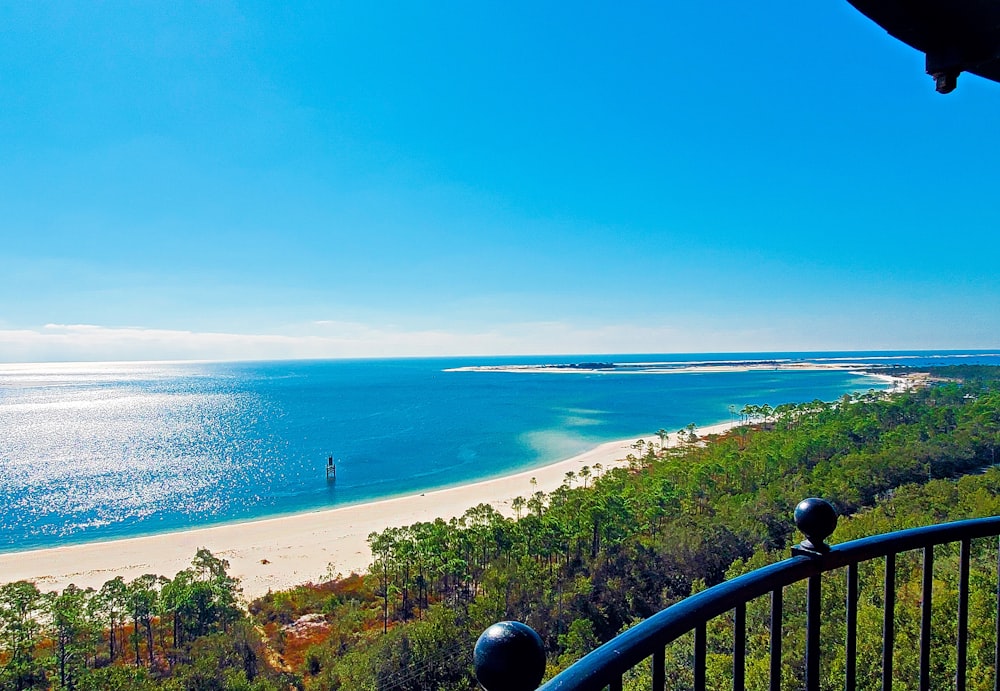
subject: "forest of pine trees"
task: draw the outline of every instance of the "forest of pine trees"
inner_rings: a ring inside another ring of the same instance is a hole
[[[940,379],[930,386],[890,395],[872,392],[839,399],[743,410],[744,424],[723,437],[691,440],[673,449],[650,443],[637,448],[627,469],[587,468],[551,494],[537,493],[517,501],[518,519],[506,518],[487,505],[472,507],[461,518],[395,527],[369,537],[374,560],[367,573],[271,594],[241,607],[238,583],[228,575],[226,562],[200,550],[190,567],[171,578],[151,574],[128,583],[116,578],[97,591],[70,588],[50,594],[25,581],[0,586],[0,689],[217,689],[472,690],[471,648],[480,631],[500,619],[522,620],[543,635],[550,675],[631,625],[697,590],[787,556],[794,537],[791,510],[805,496],[824,496],[843,515],[832,542],[918,525],[1000,513],[1000,470],[994,469],[1000,438],[1000,381],[992,368],[964,368],[935,373]],[[970,621],[970,689],[992,688],[996,597],[996,542],[975,545]],[[919,597],[919,557],[901,555],[897,563],[896,689],[915,689],[915,604]],[[935,557],[935,685],[952,675],[957,556],[944,547]],[[880,574],[874,565],[862,573],[862,604],[859,613],[859,670],[877,677],[881,642]],[[801,688],[803,598],[794,585],[785,595],[784,647],[787,688]],[[767,667],[767,602],[748,608],[748,689],[760,689]],[[731,639],[724,616],[710,626],[709,688],[728,688]],[[688,688],[689,641],[682,639],[668,649],[672,689]],[[833,643],[824,652],[824,688],[842,688],[842,651]],[[832,577],[824,588],[825,612],[843,608],[843,587]],[[840,641],[843,616],[825,622],[824,641]],[[627,681],[628,688],[649,688],[648,671],[638,667]],[[866,676],[860,688],[876,688]]]

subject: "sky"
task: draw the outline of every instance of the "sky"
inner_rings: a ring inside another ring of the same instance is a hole
[[[0,3],[0,361],[260,359],[510,354],[735,352],[803,350],[962,349],[1000,347],[1000,244],[996,239],[1000,85],[965,73],[952,95],[936,94],[920,53],[893,39],[843,0],[693,3],[448,2],[74,2]]]

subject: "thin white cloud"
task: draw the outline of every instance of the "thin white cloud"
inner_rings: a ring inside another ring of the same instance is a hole
[[[0,362],[157,360],[247,360],[364,357],[637,352],[674,352],[703,349],[706,344],[703,333],[699,338],[673,328],[618,325],[584,328],[560,322],[540,322],[507,324],[476,332],[462,332],[439,329],[418,330],[335,321],[318,321],[287,328],[284,333],[246,334],[128,327],[118,328],[84,324],[49,324],[37,329],[0,329]]]
[[[592,353],[652,353],[880,349],[927,347],[978,347],[978,343],[966,344],[900,342],[907,337],[889,337],[883,342],[859,342],[819,329],[773,326],[729,330],[707,321],[696,324],[686,319],[684,326],[619,324],[585,326],[557,321],[506,323],[475,331],[440,329],[410,329],[392,325],[378,326],[355,322],[322,320],[285,327],[280,333],[250,334],[72,324],[50,324],[34,329],[0,328],[0,362],[175,360],[254,360],[339,358],[420,357],[464,355],[492,355]]]

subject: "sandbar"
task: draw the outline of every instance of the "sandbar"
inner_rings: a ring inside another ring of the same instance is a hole
[[[362,504],[279,517],[126,539],[0,554],[0,584],[20,580],[34,581],[42,591],[60,591],[70,584],[98,589],[107,581],[119,576],[128,581],[147,573],[171,577],[189,565],[198,548],[205,548],[230,562],[230,574],[241,580],[244,598],[249,601],[271,591],[287,589],[304,583],[325,581],[335,575],[366,571],[372,559],[367,540],[369,534],[386,528],[461,516],[467,509],[486,502],[505,515],[515,516],[510,501],[519,496],[527,498],[537,491],[551,492],[565,482],[567,472],[577,472],[584,466],[602,465],[605,470],[628,463],[626,456],[636,453],[635,438],[606,443],[566,460],[522,472],[463,485]],[[698,435],[722,433],[733,425],[729,422],[697,428]],[[649,443],[661,443],[655,433],[642,437]],[[674,433],[666,440],[668,445],[678,443]]]

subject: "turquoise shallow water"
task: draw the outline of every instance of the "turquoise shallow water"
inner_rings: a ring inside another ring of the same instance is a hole
[[[605,441],[642,436],[661,428],[673,431],[691,422],[705,424],[729,419],[729,406],[838,398],[842,393],[885,386],[873,378],[839,371],[803,372],[776,371],[652,374],[597,372],[535,373],[444,371],[460,366],[595,361],[632,362],[799,358],[802,354],[730,355],[667,355],[176,364],[15,365],[0,368],[0,552],[144,534],[323,508],[467,482],[564,459]],[[823,358],[875,358],[868,362],[953,361],[954,354],[825,354]],[[336,482],[326,481],[324,466],[331,453],[339,460]],[[976,354],[955,361],[997,361],[996,355]]]

